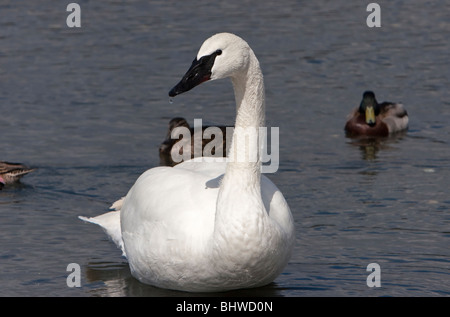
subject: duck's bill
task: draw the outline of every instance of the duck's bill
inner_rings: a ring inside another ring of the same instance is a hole
[[[214,63],[215,58],[217,54],[213,54],[204,56],[199,59],[194,59],[191,66],[178,84],[170,90],[169,95],[170,97],[174,97],[180,94],[188,91],[206,81],[211,80],[211,70]]]
[[[365,111],[365,115],[366,123],[370,126],[374,126],[376,121],[375,116],[375,111],[373,107],[371,106],[367,106]]]

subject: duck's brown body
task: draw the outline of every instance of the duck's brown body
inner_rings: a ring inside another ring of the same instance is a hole
[[[402,104],[398,103],[385,102],[378,104],[373,93],[369,91],[364,93],[361,105],[352,112],[349,119],[346,123],[345,130],[348,136],[386,137],[394,133],[406,130],[408,127],[408,115]],[[372,117],[368,119],[368,117],[372,111]],[[370,111],[366,110],[371,107]]]

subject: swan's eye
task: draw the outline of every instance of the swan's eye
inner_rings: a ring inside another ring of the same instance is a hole
[[[220,49],[216,50],[216,54],[219,55],[223,54],[222,53],[222,51],[223,50]]]

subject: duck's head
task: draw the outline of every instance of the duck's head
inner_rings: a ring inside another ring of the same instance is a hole
[[[360,104],[359,109],[360,114],[364,114],[366,123],[370,126],[374,126],[376,122],[376,116],[379,114],[380,110],[379,106],[375,97],[375,94],[371,91],[367,91],[363,93],[363,98]]]
[[[233,77],[239,70],[248,67],[251,50],[247,43],[242,39],[234,34],[226,33],[219,33],[206,40],[202,45],[198,53],[191,66],[178,84],[169,91],[169,96],[174,97],[177,95],[190,90],[196,86],[206,81],[229,77]]]
[[[169,123],[169,135],[171,131],[177,127],[183,127],[190,128],[189,124],[187,123],[186,119],[185,119],[181,117],[174,117],[176,118],[172,118]]]

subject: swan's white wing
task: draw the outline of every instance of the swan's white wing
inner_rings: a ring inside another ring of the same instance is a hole
[[[220,176],[223,169],[221,166],[202,168],[198,163],[191,164],[183,163],[174,167],[159,167],[148,170],[140,176],[125,198],[122,208],[121,222],[123,236],[127,235],[132,243],[127,243],[126,247],[144,249],[152,248],[152,252],[157,252],[170,247],[176,240],[180,249],[186,244],[193,245],[200,249],[207,236],[212,234]]]
[[[163,220],[167,223],[183,224],[183,214],[187,217],[192,212],[196,213],[198,217],[193,217],[192,225],[199,227],[206,225],[204,221],[210,222],[213,217],[203,217],[202,214],[209,211],[214,212],[215,204],[210,203],[216,198],[220,180],[220,175],[225,171],[225,164],[204,164],[194,161],[187,161],[174,167],[161,167],[150,169],[140,177],[130,192],[140,192],[138,201],[149,207],[136,206],[132,203],[128,205],[127,210],[132,209],[138,212],[135,219],[136,223],[143,221],[152,221],[159,222]],[[121,249],[124,256],[126,255],[121,233],[121,210],[127,197],[123,197],[114,203],[110,208],[116,210],[94,217],[78,216],[81,220],[98,225],[103,228],[108,237]],[[185,222],[183,230],[177,229],[177,225],[171,225],[172,233],[187,231],[191,227]],[[194,199],[200,194],[204,198],[200,204]],[[179,213],[179,209],[183,209],[185,213]],[[192,175],[198,176],[191,179]]]

